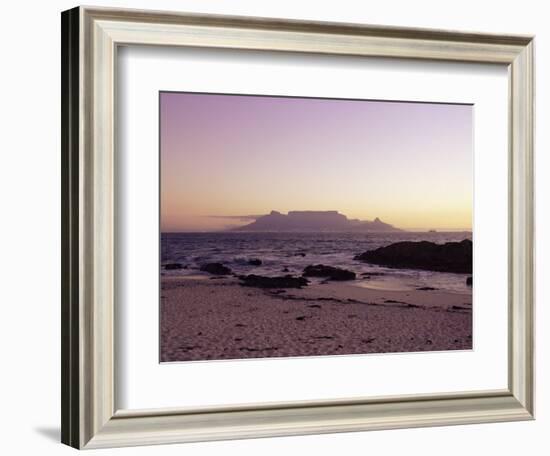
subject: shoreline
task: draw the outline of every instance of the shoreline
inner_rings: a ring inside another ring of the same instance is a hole
[[[302,289],[261,289],[242,286],[236,278],[209,276],[161,276],[160,341],[161,362],[286,357],[462,350],[472,349],[472,294],[434,290],[389,290],[370,288],[344,282],[312,283]]]

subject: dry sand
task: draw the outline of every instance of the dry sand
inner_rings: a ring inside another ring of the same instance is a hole
[[[265,290],[240,286],[236,278],[182,277],[161,277],[161,362],[177,361],[331,355],[472,349],[472,299],[470,293],[465,294],[436,291],[399,291],[377,290],[355,286],[348,282],[312,284],[302,289]]]

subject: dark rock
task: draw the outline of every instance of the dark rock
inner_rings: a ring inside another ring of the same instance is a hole
[[[465,307],[457,305],[452,305],[451,308],[453,310],[471,310],[467,307]]]
[[[472,286],[473,284],[473,277],[471,276],[469,277],[467,277],[466,281],[466,285],[468,286]]]
[[[180,263],[169,263],[164,265],[164,269],[167,270],[177,270],[182,269],[184,268],[182,264]]]
[[[193,346],[180,346],[180,350],[181,349],[185,351],[188,351],[196,349],[200,349],[202,347],[200,346],[196,346],[191,345]]]
[[[416,290],[423,291],[430,291],[437,290],[437,288],[426,286],[424,287],[420,287],[416,288]]]
[[[286,267],[285,266],[282,270],[282,272],[289,272],[289,269]]]
[[[252,259],[248,260],[248,262],[249,265],[258,266],[262,265],[262,261],[259,259]]]
[[[252,274],[244,276],[238,276],[241,281],[241,285],[245,286],[263,288],[300,288],[307,285],[309,281],[302,277],[295,277],[288,275],[276,277],[266,277]]]
[[[373,277],[377,277],[386,275],[386,273],[380,272],[365,272],[360,274],[362,278],[368,280],[368,279],[372,279]]]
[[[220,263],[208,263],[201,266],[200,269],[202,271],[217,275],[228,275],[232,273],[231,269],[227,267]]]
[[[338,281],[351,280],[355,280],[356,276],[354,272],[347,270],[330,266],[323,265],[319,264],[320,265],[310,265],[305,268],[302,275],[305,277],[326,277],[332,280]]]
[[[365,262],[395,268],[402,268],[428,270],[443,272],[466,273],[472,273],[472,241],[467,239],[460,242],[450,242],[443,244],[436,244],[428,241],[414,242],[405,241],[396,243],[357,255],[354,259]]]
[[[283,294],[286,293],[286,290],[282,289],[278,289],[280,290],[275,290],[270,292],[270,294],[277,295]]]

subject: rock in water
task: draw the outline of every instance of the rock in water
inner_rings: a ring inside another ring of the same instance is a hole
[[[465,273],[472,273],[472,241],[467,239],[460,242],[450,242],[443,244],[438,244],[426,241],[416,242],[405,241],[396,243],[357,255],[355,259],[365,262],[395,268],[421,269],[442,272]]]
[[[294,277],[290,275],[275,277],[266,277],[252,274],[244,276],[238,276],[241,281],[241,285],[245,286],[263,288],[300,288],[307,285],[309,281],[302,277]]]
[[[473,284],[473,280],[472,276],[468,277],[467,277],[466,281],[466,285],[468,286],[472,286]]]
[[[248,262],[249,265],[258,266],[262,265],[262,261],[259,259],[249,259]]]
[[[164,269],[167,270],[176,270],[184,268],[182,267],[184,266],[180,263],[169,263],[164,265]]]
[[[319,264],[317,265],[310,265],[305,268],[302,275],[305,277],[327,277],[328,279],[337,281],[354,280],[356,279],[356,274],[352,271],[325,265]]]
[[[228,275],[232,273],[231,269],[227,267],[220,263],[208,263],[201,266],[199,270],[206,272],[216,275]]]

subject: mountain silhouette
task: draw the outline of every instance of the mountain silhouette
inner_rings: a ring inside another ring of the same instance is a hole
[[[283,214],[277,211],[272,211],[267,215],[261,216],[251,223],[243,226],[231,229],[231,231],[289,232],[310,231],[347,232],[372,232],[403,231],[395,227],[382,221],[378,217],[371,221],[364,221],[356,219],[348,219],[345,215],[341,214],[337,211],[289,211],[288,214]]]

